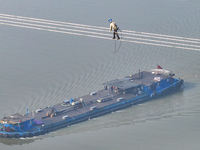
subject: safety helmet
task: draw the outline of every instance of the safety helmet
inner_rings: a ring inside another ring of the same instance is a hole
[[[111,23],[112,21],[112,19],[107,20]]]

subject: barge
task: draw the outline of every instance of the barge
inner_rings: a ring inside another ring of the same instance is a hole
[[[21,114],[17,113],[3,118],[0,121],[0,137],[12,138],[29,137],[41,135],[52,131],[96,117],[124,108],[129,106],[138,104],[152,99],[165,94],[166,93],[170,93],[181,88],[185,82],[181,79],[173,77],[175,76],[171,71],[165,70],[158,66],[157,69],[153,69],[150,71],[139,71],[138,73],[127,76],[121,79],[117,79],[104,83],[102,90],[96,92],[92,92],[86,95],[77,98],[64,100],[57,104],[53,106],[44,108],[40,108],[31,113]]]

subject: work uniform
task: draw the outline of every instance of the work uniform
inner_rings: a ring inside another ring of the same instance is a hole
[[[117,35],[117,38],[120,39],[118,33],[117,32],[119,28],[117,26],[115,22],[111,22],[110,25],[110,31],[111,33],[112,29],[114,30],[113,35],[113,39],[115,39],[115,35]]]

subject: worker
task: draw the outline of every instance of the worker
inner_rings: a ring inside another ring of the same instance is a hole
[[[114,30],[113,35],[113,39],[115,39],[115,34],[117,36],[117,40],[121,39],[120,38],[117,32],[119,28],[117,27],[116,23],[111,20],[113,19],[111,19],[107,21],[111,22],[110,23],[110,31],[111,33],[112,29]]]

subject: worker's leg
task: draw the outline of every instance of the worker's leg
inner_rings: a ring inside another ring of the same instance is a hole
[[[113,39],[115,39],[115,30],[113,33]]]
[[[120,38],[117,32],[116,31],[116,35],[119,41]]]

